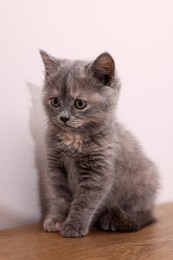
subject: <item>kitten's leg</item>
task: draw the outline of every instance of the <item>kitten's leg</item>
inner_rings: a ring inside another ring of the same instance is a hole
[[[78,189],[72,202],[71,205],[69,214],[60,231],[61,235],[67,237],[79,237],[84,236],[88,233],[91,222],[95,212],[111,188],[112,184],[112,180],[110,176],[107,178],[108,175],[94,172],[92,176],[88,176],[89,170],[86,175],[83,179],[79,185]],[[111,171],[109,169],[108,173]]]
[[[55,171],[51,171],[47,172],[46,185],[45,183],[46,191],[46,200],[47,212],[43,225],[44,230],[50,232],[59,231],[61,228],[62,223],[63,223],[67,216],[69,210],[71,198],[71,195],[68,189],[67,181],[63,171],[60,168]]]
[[[129,232],[136,231],[143,227],[144,226],[149,224],[155,221],[151,211],[149,210],[134,213],[128,214],[130,213],[127,213],[120,208],[118,207],[116,207],[111,209],[100,218],[99,222],[99,226],[102,230],[107,231],[112,231]]]

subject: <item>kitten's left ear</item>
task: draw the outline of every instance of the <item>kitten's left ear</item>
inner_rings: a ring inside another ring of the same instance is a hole
[[[115,64],[113,59],[109,53],[105,52],[98,56],[96,60],[93,63],[91,67],[93,74],[98,80],[102,81],[105,85],[109,85],[110,84],[113,77],[114,77],[115,71]]]
[[[45,69],[46,75],[50,75],[52,72],[56,71],[59,65],[59,64],[58,60],[50,55],[46,52],[42,50],[40,50],[40,52],[43,62],[45,66]]]

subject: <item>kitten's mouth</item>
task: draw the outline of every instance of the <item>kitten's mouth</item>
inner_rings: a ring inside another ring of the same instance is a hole
[[[65,123],[60,122],[56,122],[56,125],[62,128],[63,130],[63,128],[66,129],[72,129],[70,130],[74,129],[72,130],[79,129],[81,126],[81,124],[69,124],[69,122],[63,122]]]
[[[77,126],[66,124],[68,123],[64,123],[63,127],[64,125],[66,128],[73,129],[77,129],[81,127],[80,125],[75,125]]]
[[[76,128],[72,126],[67,124],[68,123],[65,123],[62,125],[68,128]]]
[[[65,123],[64,122],[64,126],[68,128],[72,128],[72,126],[68,125]]]

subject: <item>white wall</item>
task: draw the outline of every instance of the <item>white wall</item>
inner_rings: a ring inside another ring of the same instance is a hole
[[[55,0],[17,0],[13,1],[1,0],[0,7],[0,126],[0,228],[36,222],[40,219],[39,172],[44,166],[41,155],[42,131],[46,123],[41,115],[39,99],[43,78],[43,65],[37,49],[41,48],[58,57],[89,59],[93,59],[103,51],[108,50],[115,59],[118,71],[123,85],[118,112],[122,122],[135,133],[148,154],[157,164],[161,172],[162,186],[158,199],[158,203],[173,200],[173,158],[173,34],[173,18],[172,14],[173,0],[96,0],[92,1],[86,0],[61,1]]]

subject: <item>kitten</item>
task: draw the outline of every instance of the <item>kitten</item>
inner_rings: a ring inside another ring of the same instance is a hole
[[[43,91],[43,102],[48,119],[48,124],[46,141],[47,147],[47,171],[45,183],[46,192],[47,212],[45,217],[43,226],[45,231],[59,231],[62,236],[67,237],[78,237],[85,236],[89,231],[90,225],[97,224],[102,230],[109,231],[121,231],[125,232],[136,231],[148,224],[154,222],[153,209],[155,197],[158,187],[158,173],[153,163],[145,156],[135,138],[127,131],[122,126],[116,119],[115,112],[120,88],[120,84],[116,72],[113,58],[107,53],[100,54],[94,62],[75,61],[71,61],[63,59],[56,59],[45,52],[41,50],[40,52],[45,66],[45,83]]]

